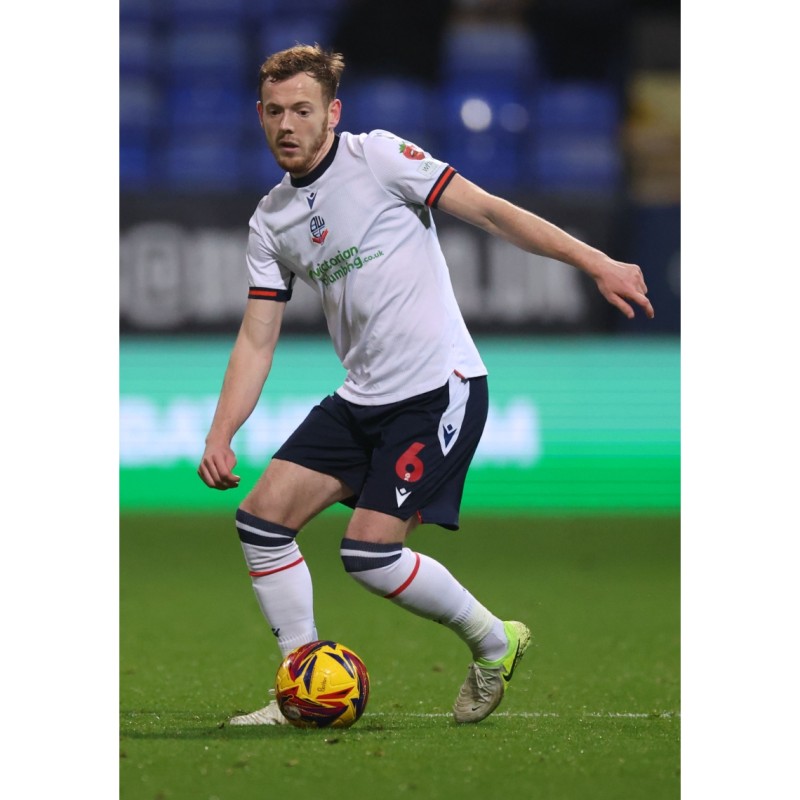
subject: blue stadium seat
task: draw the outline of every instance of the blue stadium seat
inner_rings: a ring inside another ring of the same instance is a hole
[[[166,188],[177,191],[188,190],[233,191],[239,188],[241,161],[239,149],[232,136],[198,135],[191,136],[180,133],[173,136],[159,154],[158,169]]]
[[[451,137],[459,137],[463,132],[491,130],[516,136],[524,134],[532,123],[531,113],[526,95],[514,87],[502,82],[490,87],[475,87],[470,80],[452,80],[442,84],[441,91],[439,112],[442,116],[445,127]]]
[[[119,39],[120,71],[121,76],[149,75],[158,73],[161,61],[160,54],[160,42],[153,30],[153,26],[147,23],[139,21],[121,26]]]
[[[259,26],[258,33],[257,45],[260,50],[258,57],[260,63],[268,56],[275,52],[291,47],[298,43],[303,44],[311,44],[318,43],[324,47],[329,47],[329,38],[332,32],[332,18],[325,14],[302,15],[294,14],[273,15]]]
[[[119,84],[120,96],[120,139],[122,144],[140,144],[149,140],[162,123],[162,97],[157,83],[151,79],[139,77],[122,77]]]
[[[598,192],[612,194],[620,188],[623,175],[623,167],[618,136],[620,123],[620,103],[613,88],[605,83],[579,81],[561,81],[542,84],[535,94],[532,105],[535,131],[529,138],[524,148],[524,170],[526,179],[535,190],[559,192]]]
[[[120,167],[119,177],[121,191],[141,190],[150,188],[152,184],[151,167],[151,148],[145,144],[120,144]]]
[[[489,89],[473,89],[471,80],[449,82],[443,87],[442,112],[444,123],[441,157],[449,162],[466,177],[492,190],[499,191],[513,186],[519,180],[521,148],[528,132],[531,117],[523,102],[524,94],[503,82]]]
[[[217,22],[228,25],[236,21],[243,21],[246,17],[251,5],[247,0],[169,0],[163,3],[163,11],[165,18],[174,23],[180,24],[190,20],[194,23],[201,22]],[[260,5],[269,7],[265,0]]]
[[[256,143],[243,147],[241,153],[241,161],[240,184],[242,188],[256,190],[263,196],[269,192],[273,187],[281,181],[285,173],[277,164],[267,146],[266,142],[262,140],[262,144]]]
[[[253,67],[249,57],[248,49],[238,26],[198,25],[173,31],[166,41],[166,66],[171,76],[177,79],[188,77],[195,78],[207,76],[219,80],[244,83],[246,77]]]
[[[157,0],[119,0],[119,10],[121,27],[130,22],[151,22],[159,17],[162,4]]]
[[[504,193],[511,191],[520,180],[520,149],[515,145],[510,146],[506,139],[490,132],[482,132],[463,137],[460,141],[451,142],[444,146],[437,155],[441,159],[448,162],[464,177],[476,183],[489,191]]]
[[[340,128],[357,134],[379,128],[387,130],[407,138],[427,150],[431,150],[438,133],[437,95],[430,87],[413,80],[386,77],[348,82],[342,85],[339,95],[343,106]]]
[[[252,30],[256,30],[264,21],[273,17],[278,11],[280,4],[280,0],[243,0],[244,10],[244,15],[248,24]]]
[[[529,189],[558,192],[588,192],[615,193],[621,186],[622,174],[622,161],[616,136],[604,134],[571,133],[539,136],[534,146],[527,150],[525,175],[530,182]]]
[[[269,5],[275,12],[289,15],[293,14],[297,16],[311,14],[311,15],[318,14],[330,15],[338,12],[348,4],[350,0],[269,0]],[[254,0],[257,6],[258,0]]]
[[[615,134],[618,130],[620,122],[620,101],[611,85],[603,83],[570,81],[544,84],[538,91],[536,98],[536,116],[540,131],[606,134]]]
[[[173,131],[195,129],[199,131],[228,134],[234,142],[244,127],[249,124],[255,127],[258,123],[256,115],[256,98],[254,92],[249,93],[239,83],[231,84],[210,79],[187,80],[172,83],[167,92],[168,123]]]
[[[487,88],[501,81],[518,88],[535,85],[539,74],[539,56],[536,40],[529,30],[523,26],[508,22],[489,23],[482,21],[451,24],[445,31],[442,59],[443,76],[445,80],[460,79],[469,79],[476,88]]]

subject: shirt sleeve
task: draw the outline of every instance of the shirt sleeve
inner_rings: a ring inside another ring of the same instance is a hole
[[[292,287],[295,277],[294,273],[279,262],[270,243],[261,226],[258,209],[250,219],[246,258],[249,282],[248,299],[262,299],[286,302],[291,299]]]
[[[364,144],[364,155],[374,175],[388,192],[406,201],[435,208],[444,190],[456,173],[455,169],[445,162],[435,158],[416,145],[389,132],[380,130],[369,133]]]

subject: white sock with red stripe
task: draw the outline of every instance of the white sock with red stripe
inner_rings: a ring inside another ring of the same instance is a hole
[[[503,656],[507,645],[502,622],[477,601],[439,562],[423,554],[417,553],[400,544],[377,544],[344,538],[341,547],[341,558],[348,574],[370,591],[387,599],[419,616],[439,622],[454,631],[469,647],[474,657],[494,660]]]
[[[259,518],[239,508],[236,513],[236,525],[257,600],[261,610],[271,627],[283,657],[299,646],[318,639],[313,612],[313,591],[311,577],[306,563],[294,538],[297,531]]]

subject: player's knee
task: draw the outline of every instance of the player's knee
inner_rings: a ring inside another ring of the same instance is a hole
[[[344,538],[341,543],[340,554],[345,571],[356,581],[370,590],[378,594],[385,595],[388,586],[392,585],[394,579],[392,575],[403,554],[403,543],[382,544]]]
[[[265,502],[265,494],[263,485],[251,490],[244,498],[241,503],[237,512],[242,511],[246,513],[262,519],[275,520],[282,523],[281,515],[271,508],[268,502]]]

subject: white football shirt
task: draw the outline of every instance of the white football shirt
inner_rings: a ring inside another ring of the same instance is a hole
[[[289,174],[261,200],[250,221],[247,255],[251,299],[290,300],[293,282],[298,277],[319,293],[333,345],[348,375],[337,393],[347,400],[360,405],[378,405],[402,400],[443,386],[453,371],[472,378],[487,372],[459,311],[431,211],[455,172],[452,167],[391,133],[377,130],[367,134],[338,134],[326,158],[307,176],[295,180]]]

